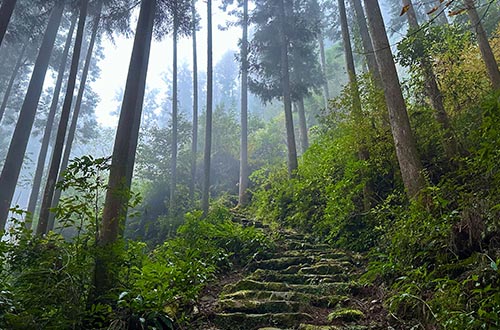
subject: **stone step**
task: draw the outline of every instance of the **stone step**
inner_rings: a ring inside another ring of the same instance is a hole
[[[327,307],[332,307],[349,299],[347,296],[341,295],[328,295],[322,296],[320,295],[297,292],[269,291],[244,290],[224,295],[220,298],[225,299],[237,299],[242,300],[246,299],[253,300],[275,300],[293,301],[307,303],[314,307],[326,308]]]
[[[320,250],[327,251],[333,249],[330,245],[322,243],[313,243],[305,242],[298,240],[290,240],[285,243],[286,245],[286,249],[291,250],[298,250],[302,251],[307,250]]]
[[[325,260],[310,266],[302,267],[298,272],[298,274],[321,275],[336,275],[345,277],[345,274],[349,271],[350,265],[346,265],[338,262],[335,260],[328,260],[330,261]]]
[[[278,313],[256,314],[234,313],[221,313],[215,315],[213,322],[223,330],[254,330],[268,327],[281,329],[296,328],[298,324],[312,322],[314,318],[310,315],[305,313]]]
[[[349,283],[340,282],[330,283],[312,284],[308,285],[304,284],[290,284],[279,282],[261,282],[248,279],[245,279],[233,284],[227,285],[224,289],[224,293],[229,293],[244,290],[257,290],[270,291],[293,292],[297,292],[320,295],[327,295],[336,294],[341,295],[349,293],[352,289],[353,285]]]
[[[313,267],[305,267],[300,269],[300,271],[294,274],[286,273],[282,273],[278,271],[271,270],[257,269],[253,274],[248,277],[248,279],[264,282],[279,282],[291,284],[308,284],[331,283],[346,281],[348,278],[347,276],[341,273],[321,274],[317,274],[313,272],[317,269]],[[318,272],[324,268],[319,268]],[[311,269],[311,273],[306,273]],[[303,268],[306,272],[302,272]]]
[[[342,326],[336,325],[321,325],[305,324],[301,324],[298,328],[298,330],[361,330],[376,329],[374,328],[369,326],[361,325],[340,325]]]
[[[278,270],[285,269],[291,266],[296,265],[311,265],[314,261],[314,257],[304,256],[298,256],[294,257],[287,257],[275,258],[257,261],[249,265],[248,269],[251,271],[258,269]]]
[[[249,314],[281,313],[303,312],[310,308],[308,304],[306,303],[296,301],[276,300],[268,300],[264,301],[258,300],[246,300],[224,299],[219,301],[219,306],[222,311],[232,313],[243,312]]]

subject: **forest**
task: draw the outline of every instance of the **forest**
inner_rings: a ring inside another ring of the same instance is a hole
[[[500,329],[500,1],[491,0],[0,0],[0,329],[231,330]]]

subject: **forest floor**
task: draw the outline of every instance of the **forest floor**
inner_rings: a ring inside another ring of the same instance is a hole
[[[265,253],[245,267],[234,271],[217,279],[205,288],[195,308],[196,319],[184,329],[219,330],[353,330],[376,329],[401,329],[383,306],[383,296],[384,288],[371,285],[360,285],[359,278],[365,269],[367,261],[365,257],[359,254],[332,248],[328,245],[317,242],[313,237],[290,230],[281,230],[276,241],[276,250]]]

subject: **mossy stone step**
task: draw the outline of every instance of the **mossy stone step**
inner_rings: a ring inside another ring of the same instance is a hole
[[[219,301],[219,308],[225,312],[243,312],[251,314],[279,313],[302,312],[306,311],[310,305],[302,302],[281,300],[267,300],[263,301],[259,300],[244,300],[224,299]]]
[[[298,292],[268,291],[261,291],[243,290],[221,296],[224,299],[237,299],[241,300],[245,299],[252,300],[275,300],[293,301],[307,303],[314,307],[319,307],[323,308],[335,306],[339,303],[346,301],[348,297],[341,295],[327,295],[323,296],[314,294],[310,294]]]
[[[314,261],[314,257],[304,256],[297,256],[295,257],[286,257],[276,258],[258,261],[254,263],[249,266],[249,270],[253,271],[254,270],[259,269],[280,270],[285,269],[293,265],[311,265]]]
[[[286,273],[282,273],[278,271],[261,269],[256,270],[253,274],[248,277],[248,279],[266,282],[281,282],[291,284],[309,284],[328,283],[341,282],[347,280],[347,276],[341,273],[323,274],[317,274],[313,272],[317,270],[313,266],[311,267],[300,268],[299,272],[294,274]],[[312,273],[304,273],[300,271],[303,269],[313,269]],[[321,267],[317,272],[324,270]]]
[[[285,243],[287,249],[292,250],[312,250],[319,251],[323,250],[324,251],[331,250],[332,248],[330,245],[322,243],[313,243],[305,242],[298,240],[290,240]]]
[[[311,315],[304,313],[278,313],[256,314],[234,313],[222,313],[220,314],[216,314],[213,321],[218,326],[223,330],[253,330],[266,327],[291,328],[295,328],[299,324],[313,321],[313,317]]]
[[[344,325],[340,326],[334,325],[321,325],[305,324],[301,324],[298,329],[299,330],[366,330],[371,329],[371,327],[363,325]]]
[[[225,293],[229,293],[244,290],[261,290],[266,291],[299,292],[319,295],[323,295],[346,294],[350,292],[353,286],[352,284],[342,282],[314,284],[309,285],[301,284],[290,284],[279,282],[261,282],[248,279],[244,279],[234,284],[228,285],[224,290]]]
[[[298,272],[298,274],[319,275],[337,275],[341,278],[344,277],[345,279],[345,274],[349,271],[349,267],[336,261],[330,261],[328,262],[322,262],[309,266],[301,268]]]

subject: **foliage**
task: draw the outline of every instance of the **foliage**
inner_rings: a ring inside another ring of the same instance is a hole
[[[178,230],[178,236],[156,247],[142,262],[141,267],[130,267],[130,278],[127,291],[122,293],[121,297],[134,297],[130,300],[121,299],[131,314],[140,314],[146,311],[164,312],[170,317],[176,319],[185,319],[187,310],[183,307],[191,304],[197,297],[202,288],[220,272],[230,269],[235,265],[243,266],[270,247],[269,242],[263,233],[252,227],[245,228],[231,220],[231,214],[227,209],[221,206],[215,206],[206,218],[202,219],[201,212],[188,213],[185,218],[185,222]],[[132,299],[141,301],[141,304],[132,303]]]

